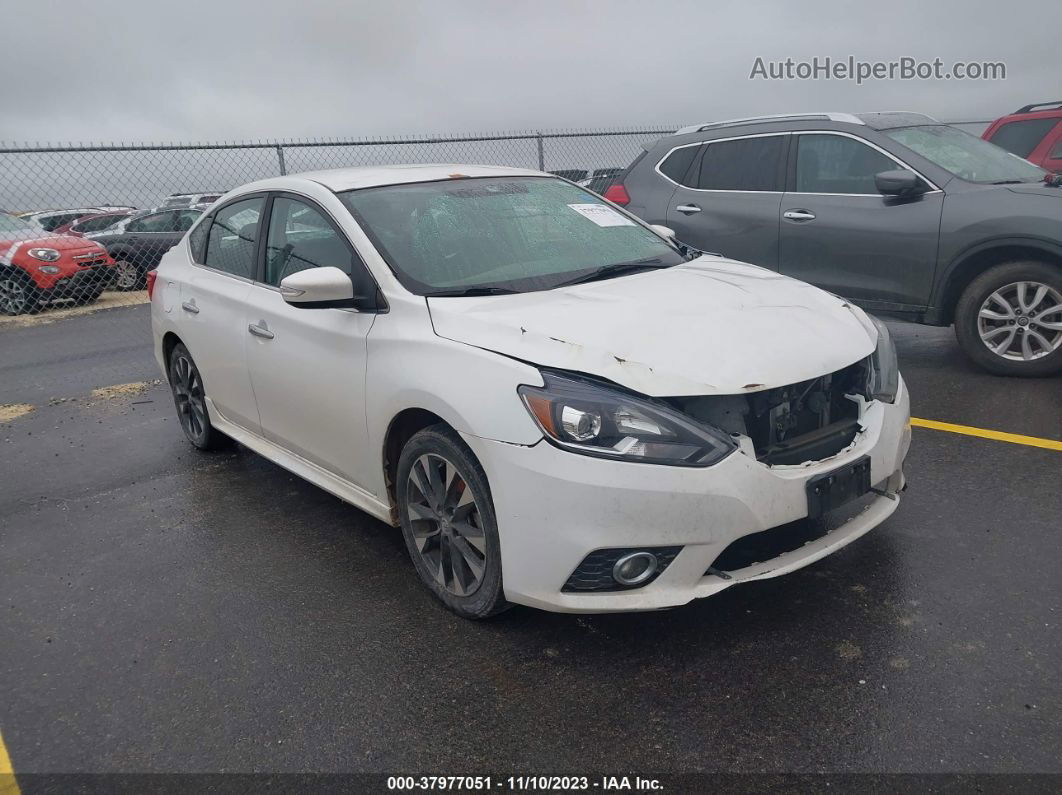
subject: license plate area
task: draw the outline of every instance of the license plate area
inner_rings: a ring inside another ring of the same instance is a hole
[[[809,518],[817,518],[858,498],[871,490],[871,462],[869,456],[865,456],[848,465],[810,479],[806,486]]]

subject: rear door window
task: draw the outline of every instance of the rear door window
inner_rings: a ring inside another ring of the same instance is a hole
[[[176,231],[176,213],[171,211],[149,215],[134,219],[128,224],[126,231],[132,233],[163,233]]]
[[[216,212],[207,235],[204,265],[229,274],[254,279],[259,221],[264,205],[264,197],[254,197],[227,205]]]
[[[704,148],[696,172],[696,183],[692,186],[704,190],[737,191],[780,191],[782,187],[782,168],[784,145],[789,137],[785,135],[770,135],[722,141],[708,142]]]
[[[678,184],[689,186],[686,177],[695,158],[701,151],[702,147],[698,145],[691,145],[672,150],[658,166],[660,172]]]
[[[1020,157],[1027,158],[1036,148],[1044,138],[1058,123],[1058,119],[1050,118],[1048,119],[1032,119],[1009,122],[999,127],[989,139],[991,143],[995,144]]]

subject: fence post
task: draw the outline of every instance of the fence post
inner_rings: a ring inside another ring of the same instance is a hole
[[[283,148],[282,145],[278,144],[275,146],[277,154],[279,166],[279,172],[282,177],[287,174]]]
[[[538,168],[541,172],[545,170],[544,145],[544,140],[542,132],[538,130],[537,135]]]

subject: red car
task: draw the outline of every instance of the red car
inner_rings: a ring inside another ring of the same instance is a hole
[[[93,241],[83,238],[45,233],[16,216],[0,212],[0,314],[17,315],[37,311],[43,304],[62,299],[72,300],[76,304],[86,304],[95,300],[114,279],[115,263],[103,247]]]
[[[989,141],[1051,172],[1062,172],[1062,100],[1025,106],[1015,112],[992,123],[982,136],[984,140]]]

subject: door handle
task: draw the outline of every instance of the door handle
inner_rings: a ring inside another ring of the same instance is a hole
[[[683,205],[678,205],[675,209],[679,212],[688,215],[696,213],[701,212],[701,208],[694,204],[685,204]]]
[[[253,335],[265,339],[273,339],[275,334],[263,325],[251,324],[248,327],[248,331]]]
[[[182,309],[192,314],[197,314],[201,311],[194,302],[182,302]]]
[[[783,214],[783,218],[795,221],[808,221],[813,220],[817,217],[815,214],[805,209],[792,209],[784,212]]]

